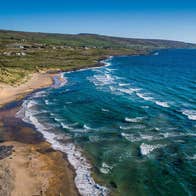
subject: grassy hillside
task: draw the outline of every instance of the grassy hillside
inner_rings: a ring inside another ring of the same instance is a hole
[[[144,54],[152,50],[164,48],[190,48],[196,46],[192,44],[174,41],[160,40],[133,39],[112,37],[92,34],[81,34],[75,35],[59,34],[37,33],[20,32],[0,30],[0,82],[12,84],[20,83],[25,76],[31,73],[41,71],[55,71],[62,70],[64,71],[97,65],[100,59],[104,58],[110,55],[123,55]]]

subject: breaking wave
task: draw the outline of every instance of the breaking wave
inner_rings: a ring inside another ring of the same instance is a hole
[[[154,97],[150,96],[146,93],[137,92],[136,95],[141,98],[145,100],[146,101],[150,101],[162,107],[166,107],[166,108],[170,107],[168,103],[166,102],[156,100]]]
[[[153,145],[142,143],[140,146],[140,153],[143,155],[147,155],[156,149],[164,147],[165,145],[158,144],[154,145]]]
[[[130,118],[126,117],[125,120],[127,122],[141,122],[144,118],[145,117],[140,117]]]
[[[32,109],[35,105],[36,103],[32,100],[25,100],[22,105],[22,107],[18,113],[16,115],[17,118],[21,118],[22,120],[35,126],[36,129],[43,134],[44,138],[50,143],[54,149],[59,150],[67,154],[67,157],[70,163],[74,168],[76,173],[75,182],[77,188],[80,194],[86,196],[92,195],[95,196],[100,195],[104,195],[102,196],[108,195],[109,191],[106,187],[100,185],[95,182],[91,175],[91,166],[88,162],[85,157],[83,157],[81,150],[78,148],[72,143],[63,143],[59,140],[64,137],[64,134],[57,134],[49,131],[49,129],[41,123],[40,122],[36,116]],[[68,128],[65,124],[61,123],[62,127]]]
[[[187,116],[190,120],[196,120],[196,111],[194,110],[183,110],[182,113]]]

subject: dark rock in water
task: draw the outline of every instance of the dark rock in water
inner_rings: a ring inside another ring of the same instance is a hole
[[[163,176],[164,175],[169,175],[170,174],[168,170],[164,169],[162,171]]]
[[[149,180],[147,179],[145,179],[144,182],[144,184],[149,184]]]
[[[173,164],[176,166],[182,166],[183,164],[183,159],[181,158],[177,158],[177,159],[173,161]]]
[[[110,181],[110,184],[113,188],[117,188],[117,184],[113,181]]]
[[[13,150],[13,146],[0,146],[0,160],[5,158],[11,155]]]

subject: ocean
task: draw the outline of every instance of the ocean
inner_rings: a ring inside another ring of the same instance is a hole
[[[196,68],[196,50],[173,49],[169,50],[161,50],[146,56],[130,56],[112,57],[104,61],[105,66],[101,67],[64,73],[62,77],[66,78],[67,84],[48,88],[35,93],[30,97],[24,100],[21,110],[17,113],[17,117],[21,118],[25,121],[34,125],[52,145],[56,149],[65,152],[70,163],[76,171],[75,183],[81,195],[106,195],[110,194],[126,196],[136,195],[161,195],[174,196],[186,195],[190,196],[196,194]]]

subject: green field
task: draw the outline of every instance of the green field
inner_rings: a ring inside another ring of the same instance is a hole
[[[64,71],[77,69],[87,67],[94,66],[99,64],[99,60],[111,55],[124,55],[145,54],[149,52],[149,51],[166,48],[195,48],[196,46],[192,44],[174,41],[162,40],[133,39],[103,36],[102,35],[86,34],[71,35],[63,34],[33,33],[0,30],[0,82],[11,84],[18,84],[30,73],[45,71]]]

